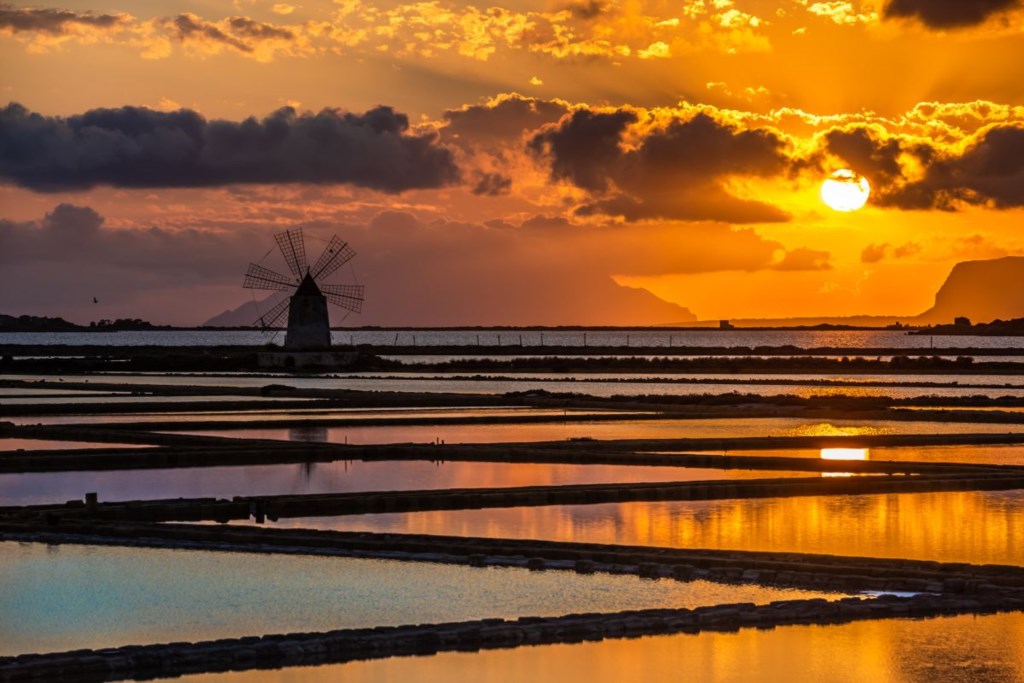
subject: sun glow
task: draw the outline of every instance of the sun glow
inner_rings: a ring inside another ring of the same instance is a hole
[[[849,212],[857,210],[864,206],[870,194],[870,186],[867,179],[848,169],[842,169],[834,172],[821,184],[821,198],[831,209],[842,212]]]
[[[826,460],[858,460],[865,461],[869,459],[869,449],[863,448],[823,448],[820,452],[821,459]]]

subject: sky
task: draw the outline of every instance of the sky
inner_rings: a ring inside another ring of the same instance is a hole
[[[1012,0],[496,0],[494,4],[455,1],[275,0],[66,0],[60,4],[0,4],[0,314],[60,315],[76,322],[125,317],[190,326],[267,294],[240,287],[249,262],[284,271],[273,235],[301,227],[312,259],[335,233],[358,253],[330,282],[366,285],[363,314],[331,318],[341,325],[662,324],[717,319],[916,315],[927,309],[954,264],[1024,253],[1024,2]],[[868,181],[871,195],[859,211],[838,212],[821,200],[822,181],[846,168]]]

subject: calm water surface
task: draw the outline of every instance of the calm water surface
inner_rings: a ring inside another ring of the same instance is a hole
[[[676,683],[682,680],[703,683],[791,683],[805,681],[840,683],[1017,683],[1024,679],[1024,614],[1013,613],[980,617],[964,616],[919,620],[878,620],[831,626],[788,626],[767,630],[745,629],[736,633],[712,633],[648,637],[566,645],[549,645],[465,653],[444,653],[428,657],[408,657],[316,667],[193,676],[177,679],[191,683],[279,683],[337,681],[364,683],[375,681],[414,681],[425,683],[530,681],[534,683],[621,683],[629,680],[650,683]]]
[[[968,386],[1024,386],[1024,374],[988,375],[908,374],[866,374],[816,373],[811,374],[785,373],[690,373],[668,374],[661,372],[617,372],[609,373],[521,372],[510,376],[516,380],[618,382],[647,381],[656,383],[721,382],[739,381],[752,383],[804,383],[811,379],[838,384],[867,385],[876,384],[882,385],[924,383]],[[360,373],[344,374],[345,379],[373,378],[418,380],[425,379],[455,379],[473,377],[472,373],[462,372],[374,372]],[[502,373],[483,373],[483,376],[494,375],[502,377]]]
[[[229,498],[235,496],[330,493],[370,491],[621,483],[818,476],[813,473],[666,467],[637,467],[598,465],[573,465],[408,461],[376,462],[351,461],[257,466],[0,474],[0,505],[22,505],[54,503],[83,499],[85,492],[96,492],[102,501],[145,500],[185,497],[208,497]]]
[[[931,462],[1007,465],[1024,466],[1024,445],[983,445],[971,446],[956,445],[952,446],[916,446],[855,449],[846,455],[847,459],[889,461]],[[725,451],[728,455],[819,458],[824,457],[822,449],[740,450]]]
[[[156,403],[161,404],[204,402],[221,402],[227,400],[234,402],[258,404],[260,402],[282,400],[278,397],[244,396],[225,395],[167,396],[117,394],[88,394],[81,392],[77,394],[70,394],[58,396],[32,397],[8,397],[0,396],[0,405],[43,405],[86,404],[127,404],[143,402],[150,404]],[[285,400],[294,401],[316,400],[307,398],[289,397]]]
[[[148,448],[152,446],[129,444],[106,443],[34,439],[0,438],[0,452],[7,451],[14,451],[83,449],[117,448],[121,447],[130,448]]]
[[[798,552],[962,562],[1024,565],[1024,491],[800,497],[763,499],[575,505],[281,519],[278,526],[516,538],[676,547]]]
[[[227,395],[233,387],[257,388],[273,384],[286,384],[292,387],[416,393],[457,393],[489,395],[541,390],[556,393],[575,393],[603,397],[609,396],[758,394],[763,396],[794,395],[803,397],[841,395],[874,397],[911,398],[926,396],[956,397],[973,396],[1001,397],[1024,397],[1024,378],[1009,375],[1011,386],[1004,386],[1001,380],[1007,377],[963,376],[952,379],[948,376],[926,376],[942,386],[917,387],[900,384],[909,381],[906,376],[888,376],[886,385],[867,385],[862,381],[840,381],[827,385],[811,384],[811,376],[798,377],[796,381],[779,384],[749,384],[746,375],[727,376],[730,382],[709,382],[700,380],[681,382],[664,379],[660,382],[608,381],[609,375],[593,380],[583,380],[561,375],[548,378],[486,378],[462,379],[451,377],[428,378],[395,376],[391,377],[334,376],[157,374],[91,374],[87,375],[0,375],[0,380],[52,381],[62,377],[69,381],[124,385],[210,386],[222,387]]]
[[[719,347],[795,346],[803,348],[831,347],[856,348],[901,348],[934,350],[964,348],[1022,348],[1024,337],[948,336],[931,337],[890,330],[878,331],[815,331],[785,330],[755,331],[739,330],[721,331],[713,329],[686,331],[648,329],[635,330],[491,330],[483,329],[461,330],[356,330],[332,332],[332,344],[410,345],[433,346],[515,345],[544,346],[583,346],[586,334],[586,344],[593,347],[626,345],[658,347],[680,346]],[[271,335],[258,331],[179,330],[173,331],[29,333],[0,333],[0,344],[131,346],[162,345],[187,346],[216,346],[220,345],[261,346],[270,341],[283,342],[283,333]]]
[[[655,355],[633,354],[602,354],[598,353],[576,354],[564,354],[553,352],[549,354],[500,355],[483,353],[479,354],[466,353],[462,354],[434,355],[427,354],[415,355],[382,355],[381,358],[414,365],[431,364],[458,361],[486,360],[491,361],[526,360],[541,358],[576,359],[640,359],[644,360],[679,359],[705,359],[710,358],[736,360],[753,359],[821,358],[836,360],[846,357],[859,357],[875,360],[890,361],[896,356],[890,355],[862,355],[854,354],[838,355],[833,353],[797,354],[787,354],[783,353],[768,355],[746,354],[707,354],[667,353]],[[1024,363],[1024,356],[1016,355],[977,355],[977,362]],[[936,357],[948,360],[954,360],[964,354],[948,355],[933,354],[929,352],[918,355],[901,354],[900,357],[913,358],[923,357],[932,358]]]
[[[681,420],[677,419],[527,424],[407,425],[360,427],[326,427],[315,433],[300,433],[284,428],[213,430],[193,430],[175,433],[257,439],[288,440],[313,440],[348,444],[427,443],[440,439],[447,444],[468,443],[511,443],[561,441],[573,438],[591,438],[604,440],[643,439],[722,438],[772,436],[850,436],[888,434],[924,434],[1015,433],[1024,432],[1024,424],[951,423],[899,421],[843,421],[818,422],[795,418],[724,418]],[[26,418],[27,423],[37,418]]]
[[[89,546],[57,546],[0,542],[0,655],[204,639],[343,628],[469,620],[489,617],[546,616],[585,611],[613,611],[673,606],[690,607],[727,602],[759,602],[816,596],[808,592],[746,585],[646,580],[633,576],[579,575],[574,572],[487,568],[363,559]]]
[[[618,411],[512,407],[508,408],[485,408],[481,408],[399,409],[340,409],[336,408],[292,409],[259,409],[228,411],[160,412],[12,417],[6,419],[17,424],[81,424],[104,423],[168,422],[233,422],[319,420],[399,419],[403,418],[436,419],[503,417],[538,416],[635,415],[638,411]]]

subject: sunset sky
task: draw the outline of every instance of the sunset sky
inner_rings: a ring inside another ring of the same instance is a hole
[[[365,312],[343,324],[656,324],[711,319],[920,314],[929,305],[955,262],[1024,254],[1024,8],[1018,0],[509,0],[484,5],[456,1],[276,0],[66,0],[60,4],[0,4],[0,314],[61,315],[77,322],[133,316],[164,323],[195,324],[253,299],[240,280],[250,260],[284,270],[269,252],[275,232],[301,226],[313,252],[336,232],[360,253],[335,281],[367,285]],[[865,208],[843,214],[824,205],[818,190],[829,173],[846,167],[867,178],[872,192]]]

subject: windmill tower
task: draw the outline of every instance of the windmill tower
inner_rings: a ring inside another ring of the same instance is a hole
[[[325,280],[355,256],[355,251],[337,236],[332,236],[321,255],[311,267],[307,262],[302,229],[293,229],[275,235],[275,240],[292,276],[286,275],[251,262],[245,274],[243,288],[291,292],[289,296],[278,303],[255,322],[264,330],[276,327],[287,313],[286,349],[295,350],[325,349],[330,346],[330,328],[328,302],[350,312],[361,312],[364,289],[361,285],[325,284]]]

